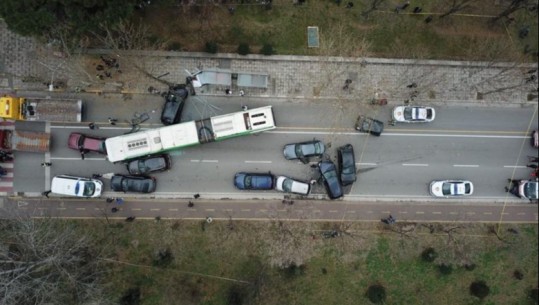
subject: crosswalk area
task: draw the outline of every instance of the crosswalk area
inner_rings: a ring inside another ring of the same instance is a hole
[[[14,169],[14,159],[9,161],[0,161],[0,166],[1,170],[4,175],[0,175],[0,196],[6,196],[13,193]],[[15,124],[13,121],[0,121],[0,130],[14,130]],[[0,147],[1,149],[4,143],[0,143]]]

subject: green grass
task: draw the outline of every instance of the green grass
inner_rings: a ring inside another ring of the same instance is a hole
[[[124,263],[110,263],[107,281],[112,300],[118,299],[128,288],[140,287],[143,296],[141,304],[175,304],[182,300],[181,304],[226,305],[241,299],[246,304],[271,305],[275,304],[324,305],[370,304],[364,295],[369,285],[379,283],[387,289],[387,304],[531,304],[526,299],[528,289],[537,287],[538,252],[537,225],[512,226],[521,232],[517,235],[500,230],[504,243],[490,233],[486,225],[464,225],[454,232],[454,244],[448,243],[448,237],[443,232],[444,226],[439,225],[435,234],[429,234],[426,228],[418,225],[414,233],[408,233],[406,237],[398,233],[387,231],[377,224],[351,223],[342,237],[326,239],[322,238],[320,231],[334,228],[339,224],[325,223],[285,223],[284,228],[293,235],[298,246],[309,251],[309,257],[302,268],[281,269],[270,265],[269,244],[280,226],[268,222],[232,222],[232,231],[229,222],[216,221],[203,227],[201,221],[136,221],[119,227],[111,228],[100,221],[79,222],[80,229],[91,233],[109,248],[110,258]],[[485,280],[492,292],[482,303],[469,295],[469,284],[475,280]],[[169,247],[175,257],[168,267],[152,267],[152,252],[163,247]],[[464,270],[462,260],[454,253],[457,244],[477,266],[473,271]],[[427,247],[433,247],[440,255],[434,263],[422,262],[420,252]],[[447,275],[441,274],[437,266],[441,262],[452,264],[453,272]],[[513,279],[513,272],[518,269],[525,274],[522,280]]]

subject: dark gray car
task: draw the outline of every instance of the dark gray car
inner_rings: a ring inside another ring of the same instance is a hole
[[[145,175],[152,172],[159,172],[164,171],[170,169],[171,165],[170,156],[166,154],[160,155],[151,156],[130,161],[127,164],[127,169],[130,175]]]
[[[343,186],[349,185],[355,182],[357,178],[356,173],[356,169],[354,152],[352,144],[347,144],[338,148],[338,163],[339,165],[341,182]]]
[[[333,162],[328,160],[329,161],[323,161],[319,162],[318,166],[324,182],[328,195],[330,199],[335,199],[339,198],[343,196],[343,191],[339,177],[336,167]]]
[[[184,88],[177,88],[177,89],[169,91],[166,96],[166,100],[161,116],[161,122],[165,125],[169,125],[179,123],[181,119],[181,115],[186,99],[188,95],[188,91]]]
[[[309,163],[309,158],[314,157],[323,157],[325,150],[325,146],[321,141],[317,140],[313,140],[305,142],[298,143],[294,143],[285,145],[283,152],[286,159],[291,160],[299,159],[304,163]]]

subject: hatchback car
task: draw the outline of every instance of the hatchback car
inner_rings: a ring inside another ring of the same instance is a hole
[[[169,125],[179,123],[181,119],[181,115],[186,99],[188,95],[188,91],[184,88],[180,88],[173,90],[169,91],[165,98],[166,100],[162,111],[161,118],[161,122],[165,125]]]
[[[80,152],[82,159],[84,159],[85,154],[89,152],[96,152],[102,154],[107,154],[106,149],[105,142],[105,138],[93,136],[86,135],[79,133],[74,132],[69,135],[68,141],[68,147],[72,149]]]
[[[278,176],[276,182],[275,189],[282,192],[292,193],[300,195],[309,195],[311,188],[310,184],[284,176]]]
[[[338,148],[338,161],[340,172],[340,176],[342,185],[345,186],[349,185],[355,182],[357,178],[356,173],[356,168],[354,152],[352,144],[347,144]]]
[[[151,193],[156,190],[156,180],[154,177],[134,176],[114,175],[111,179],[111,187],[113,191],[122,192],[128,192]]]
[[[164,171],[170,169],[171,165],[170,156],[166,154],[162,154],[164,155],[159,155],[151,156],[130,161],[127,164],[127,169],[130,175],[144,175],[148,174],[152,172],[159,172]]]
[[[240,172],[235,175],[234,179],[234,183],[235,187],[241,190],[273,190],[274,186],[275,177],[270,173],[250,173]]]
[[[474,189],[473,185],[470,181],[464,180],[437,180],[431,182],[430,187],[430,192],[432,196],[439,197],[450,197],[467,196],[472,194]]]
[[[393,109],[393,119],[397,122],[411,123],[424,122],[430,122],[434,120],[435,116],[435,111],[432,107],[416,106],[398,106]]]
[[[51,184],[51,192],[55,194],[71,196],[93,198],[101,196],[103,184],[100,180],[88,178],[71,176],[65,175],[58,175],[53,178]]]
[[[305,142],[298,143],[294,143],[285,145],[283,152],[286,159],[291,160],[299,159],[304,163],[309,163],[309,158],[314,157],[322,157],[325,151],[325,145],[321,141],[317,140],[313,140]]]
[[[322,161],[318,163],[319,169],[323,179],[328,195],[330,199],[335,199],[339,198],[343,196],[343,192],[339,176],[337,173],[336,167],[332,161]]]

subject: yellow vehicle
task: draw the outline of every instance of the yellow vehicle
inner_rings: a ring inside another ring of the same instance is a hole
[[[81,122],[82,118],[82,100],[76,99],[62,99],[40,98],[31,98],[19,97],[5,96],[0,98],[0,118],[11,120],[34,121],[72,122]]]

